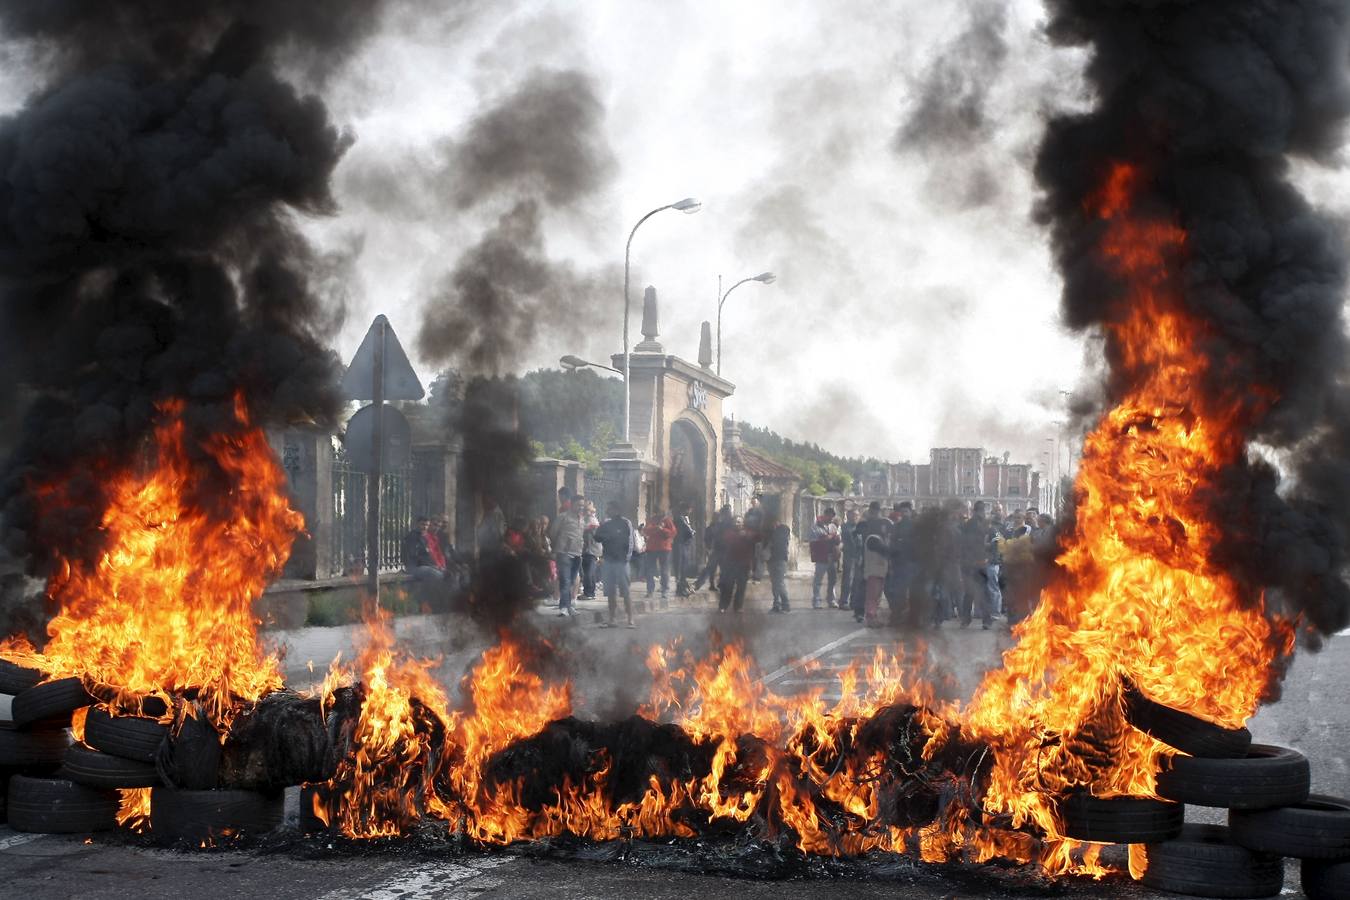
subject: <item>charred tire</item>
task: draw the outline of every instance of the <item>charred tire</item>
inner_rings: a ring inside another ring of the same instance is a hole
[[[1175,801],[1201,806],[1245,810],[1297,805],[1308,798],[1310,786],[1310,767],[1307,758],[1295,750],[1254,743],[1243,759],[1207,759],[1179,756],[1164,764],[1157,776],[1156,787],[1158,795]]]
[[[1333,862],[1321,860],[1305,860],[1301,863],[1300,878],[1302,890],[1308,900],[1343,900],[1350,895],[1350,862]]]
[[[23,728],[40,721],[64,718],[67,722],[71,713],[90,704],[92,699],[78,677],[69,677],[35,686],[17,695],[13,702],[13,720],[16,727]]]
[[[59,775],[84,786],[105,789],[118,789],[155,787],[162,783],[155,764],[128,760],[75,744],[67,749]]]
[[[1147,843],[1167,840],[1181,833],[1185,808],[1180,804],[1148,798],[1128,797],[1098,798],[1083,792],[1075,792],[1064,797],[1059,804],[1060,828],[1063,836],[1079,840],[1104,843]]]
[[[66,728],[37,728],[21,731],[13,727],[12,723],[0,723],[0,766],[18,768],[53,766],[60,763],[65,752],[70,743],[70,735]]]
[[[1178,839],[1146,846],[1147,868],[1141,880],[1144,885],[1160,890],[1202,897],[1227,898],[1261,898],[1279,895],[1283,884],[1283,858],[1250,850],[1231,843],[1228,828],[1216,825],[1187,824]]]
[[[115,828],[119,802],[116,792],[90,788],[65,779],[16,776],[10,780],[8,799],[9,826],[16,830],[35,833],[80,833],[108,830]]]
[[[1124,709],[1126,720],[1135,728],[1176,749],[1194,757],[1224,759],[1244,757],[1252,743],[1252,734],[1247,728],[1227,729],[1186,713],[1153,701],[1131,686],[1124,692]]]
[[[1350,802],[1330,796],[1313,794],[1301,803],[1286,807],[1262,810],[1233,810],[1229,816],[1229,828],[1234,842],[1250,849],[1303,859],[1322,859],[1333,860],[1350,859]]]
[[[224,832],[262,834],[272,830],[281,824],[284,812],[283,795],[239,790],[178,790],[156,786],[151,792],[151,831],[158,841],[170,844],[181,841],[197,844],[221,836]]]
[[[149,763],[154,763],[161,745],[169,733],[168,726],[146,717],[132,716],[112,716],[104,706],[91,707],[85,723],[85,742],[90,746],[104,753],[130,760]]]
[[[37,685],[43,678],[42,672],[36,669],[26,668],[0,658],[0,693],[16,695]]]

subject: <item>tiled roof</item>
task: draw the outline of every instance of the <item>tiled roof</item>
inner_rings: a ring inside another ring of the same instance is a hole
[[[742,445],[738,447],[726,447],[724,454],[724,459],[729,468],[736,469],[747,472],[754,477],[781,480],[801,480],[796,472],[758,452]]]

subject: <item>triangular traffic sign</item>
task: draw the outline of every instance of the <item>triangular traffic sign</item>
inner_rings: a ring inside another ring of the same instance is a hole
[[[377,348],[383,335],[383,396],[385,400],[421,400],[425,392],[392,328],[383,314],[375,318],[342,379],[340,389],[344,397],[353,400],[374,400],[373,381]]]

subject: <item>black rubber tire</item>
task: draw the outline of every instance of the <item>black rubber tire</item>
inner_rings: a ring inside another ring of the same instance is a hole
[[[115,829],[119,801],[116,792],[91,788],[63,779],[14,776],[9,784],[8,807],[9,824],[14,830],[35,833],[83,833]]]
[[[1341,862],[1309,859],[1302,861],[1300,869],[1300,879],[1302,890],[1307,900],[1344,900],[1350,896],[1350,862]]]
[[[1254,743],[1244,759],[1208,759],[1178,756],[1164,763],[1157,776],[1156,788],[1159,796],[1176,801],[1199,806],[1234,809],[1265,809],[1299,804],[1308,798],[1310,787],[1310,767],[1307,758],[1295,750]]]
[[[1146,843],[1170,839],[1181,832],[1185,808],[1180,804],[1148,798],[1132,797],[1098,798],[1084,792],[1074,792],[1062,798],[1059,805],[1060,829],[1063,836],[1079,840],[1103,843]]]
[[[1232,810],[1229,815],[1229,828],[1234,842],[1250,849],[1303,859],[1350,860],[1350,801],[1325,795],[1312,794],[1302,803],[1285,807],[1262,810]]]
[[[1148,698],[1128,683],[1123,696],[1123,706],[1126,720],[1135,728],[1176,749],[1194,757],[1223,759],[1244,757],[1252,743],[1252,734],[1247,728],[1227,729],[1184,712],[1158,703]]]
[[[161,745],[169,734],[169,727],[151,718],[132,716],[111,716],[104,706],[91,707],[86,719],[84,740],[90,746],[104,753],[130,760],[149,763],[155,762]]]
[[[239,790],[177,790],[158,786],[151,792],[151,832],[160,843],[171,844],[183,841],[194,845],[220,838],[227,829],[232,834],[245,833],[259,836],[281,825],[284,813],[284,797],[282,793],[268,794]]]
[[[156,766],[152,763],[138,762],[107,754],[79,744],[73,744],[65,753],[59,776],[89,787],[104,789],[118,789],[156,787],[162,783]]]
[[[0,766],[14,768],[54,766],[60,763],[71,740],[69,732],[66,728],[36,728],[20,731],[10,723],[0,723]]]
[[[1284,860],[1277,855],[1256,852],[1231,843],[1228,830],[1224,825],[1186,824],[1179,839],[1146,845],[1147,866],[1140,883],[1155,889],[1194,896],[1220,898],[1263,898],[1279,895],[1284,878]]]
[[[37,685],[43,679],[43,673],[36,669],[26,668],[0,658],[0,693],[16,695]]]
[[[85,689],[80,679],[76,677],[69,677],[35,686],[17,695],[13,702],[13,720],[16,727],[23,728],[41,721],[63,719],[68,725],[70,715],[76,710],[90,705],[93,699]]]

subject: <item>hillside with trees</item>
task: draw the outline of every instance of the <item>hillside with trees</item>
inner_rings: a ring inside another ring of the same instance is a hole
[[[842,457],[822,449],[818,444],[798,442],[785,438],[770,429],[756,426],[747,422],[739,422],[742,440],[745,445],[790,468],[802,478],[803,489],[808,493],[821,494],[834,491],[847,494],[866,469],[881,465],[876,459],[857,457],[852,458]],[[730,428],[731,420],[724,420],[724,428]]]

